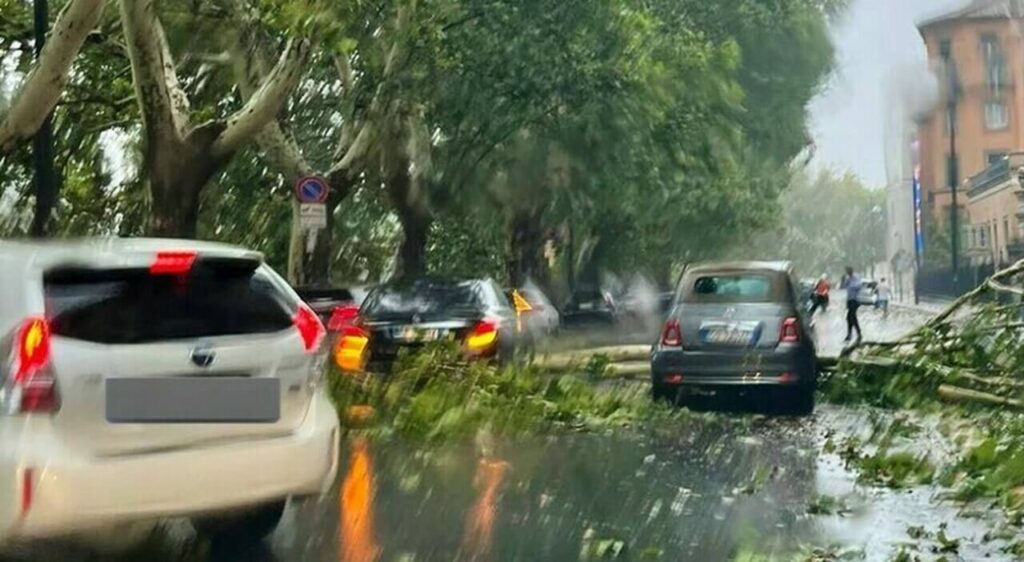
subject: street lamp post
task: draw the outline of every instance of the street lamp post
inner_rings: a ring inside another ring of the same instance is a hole
[[[34,217],[29,231],[32,236],[38,237],[47,236],[49,220],[56,202],[56,187],[53,157],[52,112],[46,118],[33,139],[33,156],[35,199]],[[49,26],[48,19],[48,0],[34,0],[34,49],[37,60],[40,58]]]
[[[959,92],[955,68],[950,51],[950,44],[943,44],[941,55],[944,61],[948,81],[947,88],[947,115],[949,139],[949,155],[947,165],[948,179],[951,195],[951,215],[950,219],[951,233],[951,261],[954,286],[957,285],[959,270],[959,224],[958,201],[958,164],[956,138],[957,130],[957,104]]]

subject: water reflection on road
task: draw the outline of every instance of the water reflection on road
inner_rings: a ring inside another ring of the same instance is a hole
[[[503,440],[483,435],[472,443],[431,448],[365,440],[354,434],[345,438],[339,477],[330,494],[291,505],[274,537],[262,548],[244,550],[199,542],[186,523],[165,523],[143,546],[124,556],[85,554],[75,550],[31,552],[4,561],[231,562],[469,562],[614,560],[731,561],[744,552],[786,560],[803,545],[827,546],[838,543],[863,548],[868,561],[888,561],[907,539],[907,527],[921,525],[934,532],[938,523],[946,524],[949,535],[962,540],[961,559],[1007,560],[998,542],[982,542],[993,520],[960,517],[956,505],[936,500],[937,488],[892,491],[860,486],[835,453],[823,452],[824,436],[870,431],[871,412],[824,406],[810,419],[772,419],[746,415],[712,414],[677,425],[634,433],[569,435]],[[856,514],[808,515],[808,510],[822,494],[838,497],[856,495],[849,503],[861,506]],[[929,430],[913,439],[934,447],[925,436],[938,434]]]
[[[816,450],[813,433],[796,420],[757,421],[753,438],[742,424],[728,424],[723,431],[694,432],[682,437],[636,438],[584,435],[495,443],[493,453],[480,457],[479,448],[471,445],[419,452],[396,444],[368,448],[364,440],[354,440],[347,456],[348,472],[341,477],[341,506],[320,503],[303,506],[293,520],[298,538],[275,548],[282,559],[366,562],[379,552],[379,560],[578,560],[586,541],[624,550],[622,559],[634,559],[642,554],[673,553],[668,559],[723,560],[744,546],[782,550],[814,538],[814,526],[802,514],[815,494]],[[340,543],[335,554],[324,551],[325,543],[316,539],[339,516]]]
[[[339,510],[341,514],[341,524],[339,528],[339,562],[371,562],[378,558],[380,550],[377,544],[374,528],[373,496],[374,492],[374,482],[373,465],[366,440],[357,436],[352,442],[351,456],[347,472],[344,477],[339,498]]]

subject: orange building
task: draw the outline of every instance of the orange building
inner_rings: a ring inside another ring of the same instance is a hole
[[[956,134],[959,194],[958,205],[967,209],[968,201],[966,180],[981,173],[1007,155],[1024,147],[1024,19],[1024,0],[974,0],[963,8],[920,22],[918,28],[926,46],[929,63],[936,72],[940,86],[939,101],[932,113],[920,121],[918,134],[920,142],[921,183],[924,209],[943,222],[949,218],[951,201],[947,168],[950,162],[950,127],[947,108],[949,97],[949,70],[953,70],[959,93],[956,104]]]

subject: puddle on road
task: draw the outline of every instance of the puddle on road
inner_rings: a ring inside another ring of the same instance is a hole
[[[1000,552],[1001,542],[984,543],[982,537],[1002,520],[996,512],[983,519],[959,517],[959,506],[939,501],[937,488],[919,487],[908,490],[890,490],[860,485],[836,454],[822,452],[826,433],[854,433],[869,425],[865,412],[823,406],[813,420],[751,419],[735,424],[714,424],[670,438],[635,438],[583,435],[493,443],[486,453],[471,445],[420,452],[393,445],[364,449],[357,445],[352,455],[369,454],[374,486],[369,514],[363,505],[343,503],[340,519],[346,529],[352,513],[373,518],[381,561],[569,561],[585,559],[726,561],[746,552],[787,560],[801,548],[841,546],[863,551],[864,560],[889,561],[902,545],[919,549],[925,559],[935,559],[929,540],[912,540],[906,530],[919,526],[934,535],[944,523],[946,536],[961,540],[960,559],[1010,560]],[[367,558],[345,558],[353,549],[342,544],[332,553],[316,537],[334,526],[339,516],[322,505],[306,507],[294,522],[295,540],[274,547],[281,560],[364,562]],[[849,514],[807,514],[824,497],[838,498],[852,506]],[[340,476],[347,486],[352,474]]]

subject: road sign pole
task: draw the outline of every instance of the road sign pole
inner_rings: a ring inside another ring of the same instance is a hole
[[[306,254],[311,255],[315,250],[319,232],[327,227],[326,201],[329,194],[329,185],[324,178],[317,176],[308,176],[299,179],[294,185],[294,193],[300,207],[299,219],[301,228],[306,238]]]

